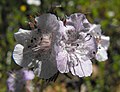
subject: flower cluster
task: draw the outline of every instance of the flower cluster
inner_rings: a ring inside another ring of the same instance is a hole
[[[7,82],[8,92],[22,92],[25,88],[24,87],[26,86],[26,89],[30,91],[28,92],[34,92],[32,91],[33,89],[31,83],[30,85],[30,80],[34,79],[34,75],[33,71],[31,71],[26,69],[23,69],[9,73],[9,79],[8,77]],[[29,81],[29,84],[27,84],[27,81]]]
[[[51,78],[51,77],[59,71],[61,73],[66,73],[70,72],[74,75],[81,77],[86,76],[90,76],[92,72],[92,66],[91,59],[94,58],[99,61],[104,61],[108,59],[106,50],[107,51],[109,44],[109,42],[110,38],[101,34],[101,30],[100,25],[93,24],[89,23],[84,14],[79,13],[75,13],[67,17],[65,21],[58,20],[58,18],[53,14],[47,13],[49,14],[44,14],[39,16],[34,19],[35,23],[29,23],[33,25],[31,26],[36,26],[36,28],[29,30],[19,29],[19,31],[15,33],[15,38],[18,43],[15,47],[13,53],[13,57],[16,63],[21,66],[24,67],[34,67],[34,71],[40,78],[47,79]]]

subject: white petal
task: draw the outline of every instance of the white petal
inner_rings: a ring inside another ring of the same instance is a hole
[[[98,37],[101,36],[101,27],[100,29],[101,25],[98,25],[94,24],[92,25],[91,26],[89,32],[94,36]]]
[[[83,21],[83,23],[89,23],[90,24],[88,20],[87,19],[86,17]]]
[[[107,53],[105,49],[102,47],[100,48],[102,49],[98,49],[98,52],[96,54],[96,60],[100,61],[104,61],[108,59]]]
[[[60,36],[58,39],[62,39],[60,37],[64,37],[67,41],[68,38],[66,32],[66,28],[61,20],[60,22],[59,20],[60,29],[59,27],[58,34],[56,34]]]
[[[56,73],[58,72],[56,59],[55,56],[56,56],[54,50],[51,50],[51,54],[49,51],[46,53],[43,52],[43,54],[42,52],[38,58],[37,57],[35,62],[34,69],[35,73],[41,78],[45,79],[49,79],[51,77]]]
[[[58,72],[57,66],[55,58],[52,57],[48,58],[50,57],[46,57],[46,60],[44,57],[44,60],[41,60],[41,70],[39,71],[39,75],[37,75],[41,78],[48,79],[54,75],[54,74]]]
[[[69,71],[67,61],[68,63],[68,56],[66,51],[62,51],[64,52],[59,52],[56,58],[57,63],[57,67],[60,72],[63,73],[68,73]]]
[[[92,71],[92,63],[90,59],[84,59],[86,60],[82,59],[81,61],[82,63],[81,63],[85,76],[86,77],[91,75]],[[82,61],[83,61],[84,62],[82,62]]]
[[[65,24],[69,25],[74,26],[74,27],[76,31],[80,31],[84,29],[83,22],[84,17],[85,18],[84,14],[78,13],[73,13],[75,14],[71,14],[69,18],[68,20],[67,18],[67,23]]]
[[[29,43],[32,38],[32,36],[36,37],[37,35],[37,29],[35,30],[25,30],[20,28],[19,31],[14,34],[15,38],[18,43],[23,45],[26,46],[27,44],[28,43]]]
[[[110,38],[111,37],[102,35],[101,38],[101,42],[100,43],[105,50],[107,50],[110,44]]]
[[[77,75],[80,77],[86,77],[91,75],[92,71],[92,65],[90,60],[88,61],[86,61],[82,63],[79,63],[78,66],[76,66],[74,67],[76,72],[76,76]],[[90,62],[90,63],[89,64],[89,62]]]
[[[13,54],[13,58],[18,65],[21,65],[23,58],[23,51],[24,47],[20,44],[17,44],[14,49]]]
[[[95,55],[97,51],[97,44],[94,37],[89,37],[91,38],[84,43],[84,48],[89,51],[88,52],[87,56],[91,59],[94,57],[95,57]]]
[[[34,67],[34,71],[36,75],[39,76],[40,78],[43,78],[43,79],[49,79],[51,77],[54,76],[55,73],[57,73],[58,70],[57,70],[57,68],[55,63],[55,60],[54,61],[51,61],[51,60],[48,59],[48,60],[44,60],[44,61],[38,61],[38,62],[37,61],[35,67]],[[48,61],[48,60],[50,60]]]
[[[13,54],[13,58],[15,62],[19,65],[23,67],[28,67],[32,66],[32,61],[34,56],[31,51],[30,53],[29,51],[27,52],[22,51],[24,50],[24,48],[21,44],[17,44],[14,49]],[[23,54],[24,52],[24,56]],[[29,53],[29,54],[28,55],[28,53]]]
[[[73,75],[76,75],[80,77],[86,77],[91,75],[92,71],[92,64],[90,60],[88,59],[83,60],[82,57],[79,56],[79,61],[78,65],[71,67],[70,68],[71,71]]]
[[[37,27],[43,31],[44,33],[44,31],[49,33],[49,32],[53,31],[57,31],[59,28],[59,23],[56,16],[53,14],[49,14],[51,13],[47,14],[43,14],[38,17],[35,18],[35,19],[37,22]]]

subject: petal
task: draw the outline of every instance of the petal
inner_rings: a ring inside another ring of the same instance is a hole
[[[94,24],[92,25],[91,26],[89,31],[94,37],[98,37],[101,36],[101,27],[100,29],[101,25],[98,25]]]
[[[106,51],[102,46],[99,50],[98,48],[98,52],[96,54],[96,60],[100,61],[104,61],[108,59],[108,56]]]
[[[39,56],[37,57],[39,58],[35,58],[36,60],[34,66],[34,71],[39,77],[44,79],[48,79],[58,72],[56,59],[55,55],[56,57],[55,52],[56,51],[52,50],[49,52],[50,51],[43,53],[45,52],[41,52]]]
[[[51,57],[44,56],[46,57],[42,58],[45,60],[41,60],[41,63],[38,68],[39,68],[38,72],[38,76],[41,78],[45,79],[49,79],[50,77],[54,76],[54,73],[55,75],[58,71],[56,62],[55,58]],[[40,69],[41,69],[41,70],[40,71]]]
[[[25,30],[20,28],[19,31],[14,34],[16,41],[21,44],[24,45],[24,44],[27,40],[31,38],[31,30]]]
[[[85,40],[84,47],[87,51],[88,49],[88,53],[87,55],[91,60],[94,56],[95,58],[95,55],[97,51],[97,44],[94,37],[90,37],[86,42]]]
[[[49,60],[49,63],[48,60],[44,60],[43,62],[41,61],[37,61],[35,66],[34,69],[34,73],[39,77],[44,79],[48,79],[52,77],[53,75],[54,77],[54,73],[55,75],[58,71],[56,65],[54,63],[56,62],[54,61]]]
[[[70,14],[70,18],[74,24],[74,25],[76,29],[77,30],[82,27],[84,26],[82,24],[83,20],[82,22],[84,15],[80,13],[76,13],[71,15]]]
[[[66,32],[66,28],[63,23],[64,22],[60,21],[59,22],[60,27],[57,34],[55,35],[58,36],[58,39],[62,39],[64,37],[67,41],[68,38]]]
[[[91,59],[87,59],[87,56],[86,59],[82,59],[82,58],[86,58],[84,57],[82,57],[77,55],[79,61],[77,62],[79,62],[78,65],[76,65],[72,67],[70,67],[70,69],[73,75],[76,75],[80,77],[86,77],[91,75],[92,71],[92,64],[90,60]]]
[[[62,51],[61,53],[60,51],[56,57],[57,65],[58,70],[62,73],[68,73],[69,71],[67,61],[68,63],[68,56],[66,51]]]
[[[110,44],[110,38],[111,37],[102,35],[101,38],[101,42],[100,43],[105,50],[107,50]]]
[[[28,44],[28,42],[29,44],[33,36],[36,37],[38,37],[37,32],[38,32],[36,28],[36,30],[25,30],[20,28],[19,31],[14,34],[15,38],[18,43],[24,45],[22,46],[27,46]]]
[[[27,70],[23,70],[24,76],[25,81],[26,80],[30,80],[34,79],[35,75],[34,75],[33,71]]]
[[[84,14],[79,13],[75,13],[71,15],[70,16],[68,20],[67,18],[67,23],[65,24],[69,25],[74,26],[77,32],[78,31],[85,30],[85,28],[88,28],[90,24],[87,20]],[[87,26],[86,27],[86,25],[87,25]]]
[[[14,49],[13,54],[13,58],[15,62],[19,65],[21,65],[21,63],[23,59],[23,51],[24,47],[20,44],[17,44]]]
[[[51,13],[47,14],[43,14],[38,17],[35,18],[35,19],[37,22],[37,27],[43,31],[44,33],[44,31],[48,33],[52,31],[55,31],[59,29],[59,23],[56,16],[53,14],[49,14]]]
[[[13,54],[13,58],[15,62],[19,65],[23,67],[28,67],[32,65],[32,62],[31,62],[33,58],[34,54],[33,56],[32,52],[28,52],[30,51],[26,52],[22,51],[24,50],[24,48],[21,44],[17,44],[14,49]],[[29,53],[31,54],[28,54]]]
[[[92,71],[92,62],[91,61],[88,57],[84,56],[86,57],[81,57],[81,62],[83,63],[81,63],[85,76],[86,77],[91,75]]]
[[[79,63],[78,66],[73,67],[75,68],[76,75],[78,75],[80,77],[86,77],[91,75],[92,71],[92,64],[90,60],[88,61],[86,61],[82,63]]]
[[[14,92],[15,90],[15,80],[12,76],[9,76],[8,80],[7,78],[7,86],[8,90]]]

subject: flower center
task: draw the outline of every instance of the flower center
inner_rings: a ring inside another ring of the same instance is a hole
[[[51,39],[51,34],[43,34],[39,40],[38,39],[38,43],[31,49],[35,52],[38,51],[46,51],[50,50],[52,38]]]

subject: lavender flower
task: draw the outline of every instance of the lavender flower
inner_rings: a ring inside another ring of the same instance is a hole
[[[8,77],[7,82],[8,92],[24,92],[22,91],[26,89],[24,88],[26,84],[27,81],[34,79],[34,73],[32,71],[24,69],[23,69],[9,73],[9,79]],[[32,92],[34,91],[29,91]],[[30,90],[32,90],[31,88]]]
[[[38,28],[32,30],[28,30],[18,29],[20,30],[16,33],[15,34],[15,38],[18,43],[15,47],[14,49],[13,56],[14,59],[17,64],[23,67],[32,67],[34,68],[34,72],[41,78],[46,79],[48,79],[54,75],[58,71],[57,68],[56,61],[56,57],[54,49],[55,38],[56,39],[54,35],[56,35],[56,33],[59,28],[59,24],[56,16],[52,14],[44,14],[40,16],[35,18],[35,20],[36,24],[34,25]]]
[[[56,56],[57,66],[58,70],[62,73],[66,73],[70,72],[74,75],[76,75],[80,77],[86,76],[90,76],[92,72],[92,66],[91,59],[96,57],[96,59],[100,61],[102,60],[106,60],[107,55],[104,57],[100,55],[102,54],[106,54],[106,52],[102,50],[102,51],[98,49],[100,43],[104,47],[105,44],[103,44],[105,40],[109,43],[109,37],[108,39],[101,39],[101,43],[97,42],[97,38],[98,39],[103,36],[101,36],[101,32],[100,25],[90,24],[84,15],[80,13],[76,13],[67,18],[65,23],[61,21],[59,22],[60,24],[60,28],[58,32],[59,36],[58,34],[57,40],[58,40],[55,46],[56,50],[56,52],[57,58]],[[107,44],[107,45],[108,48],[108,44]]]

